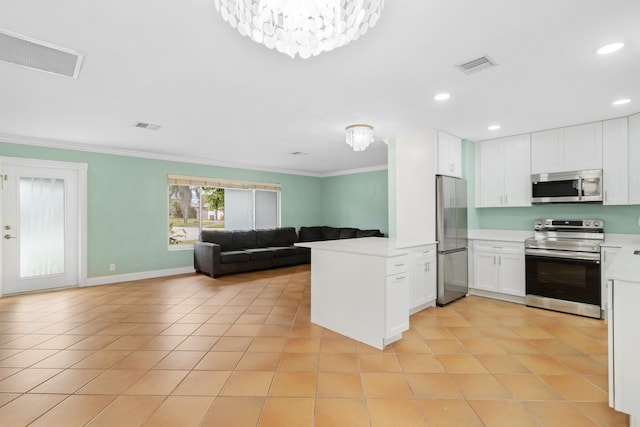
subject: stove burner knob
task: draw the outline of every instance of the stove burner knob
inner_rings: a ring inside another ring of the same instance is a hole
[[[535,226],[538,227],[542,227],[543,224],[542,221],[536,221]]]
[[[600,222],[598,221],[594,221],[593,224],[594,227],[600,227]]]
[[[589,227],[591,226],[591,222],[589,221],[585,221],[584,224],[584,226]],[[596,225],[595,221],[594,223],[594,227]]]

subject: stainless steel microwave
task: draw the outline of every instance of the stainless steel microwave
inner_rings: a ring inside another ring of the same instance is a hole
[[[602,173],[601,169],[588,170],[553,173],[535,174],[531,175],[532,191],[532,203],[536,204],[549,203],[580,203],[584,202],[599,203],[603,202]]]

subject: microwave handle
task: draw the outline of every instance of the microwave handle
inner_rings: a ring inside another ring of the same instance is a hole
[[[578,196],[579,200],[582,200],[584,193],[583,184],[584,186],[583,178],[580,176],[578,179]]]

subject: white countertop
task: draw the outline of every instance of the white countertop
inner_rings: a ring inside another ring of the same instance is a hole
[[[384,257],[392,257],[406,255],[410,254],[409,248],[398,248],[396,239],[377,237],[366,237],[362,238],[345,239],[309,242],[300,242],[295,244],[296,246],[307,247],[312,249],[316,249],[357,254]]]
[[[640,250],[640,246],[635,248],[622,248],[610,265],[606,272],[606,276],[607,280],[619,280],[637,282],[640,284],[640,255],[634,255],[634,250]]]
[[[640,234],[617,234],[605,233],[605,239],[601,246],[610,247],[617,247],[621,248],[628,247],[635,247],[636,249],[640,249]]]
[[[523,243],[525,239],[533,237],[533,230],[529,231],[525,230],[505,230],[484,229],[480,230],[468,230],[468,240],[488,240],[499,241],[518,242]]]

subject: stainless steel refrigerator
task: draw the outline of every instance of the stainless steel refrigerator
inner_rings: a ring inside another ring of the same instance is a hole
[[[467,201],[466,182],[462,179],[438,175],[436,179],[436,235],[438,251],[438,263],[437,274],[438,278],[437,297],[437,305],[442,306],[467,295],[468,291],[468,257],[467,234]]]

